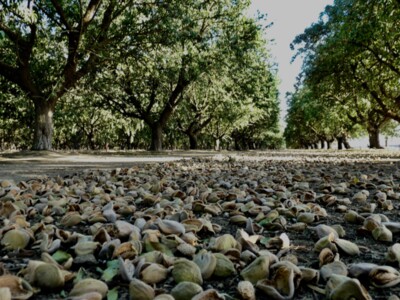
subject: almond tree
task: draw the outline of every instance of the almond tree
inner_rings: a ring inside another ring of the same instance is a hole
[[[316,99],[328,105],[337,105],[341,114],[345,114],[354,123],[360,124],[368,131],[370,139],[370,148],[380,148],[379,132],[389,119],[400,121],[400,92],[398,88],[398,83],[400,79],[400,61],[399,42],[400,34],[397,29],[400,25],[400,5],[398,1],[391,0],[385,1],[336,0],[332,6],[327,6],[319,21],[308,28],[294,40],[293,46],[297,46],[298,54],[305,55],[305,62],[303,68],[304,81],[308,88],[312,89]]]
[[[33,103],[35,115],[34,136],[32,150],[48,150],[52,148],[53,125],[53,114],[60,99],[90,73],[101,70],[111,53],[121,48],[125,49],[125,55],[137,48],[139,44],[145,43],[145,37],[155,37],[149,34],[157,29],[161,33],[155,25],[171,10],[172,1],[167,4],[163,2],[151,2],[127,0],[118,1],[114,0],[48,1],[43,0],[33,1],[0,1],[0,75],[10,83],[17,85],[23,92],[27,100]]]
[[[245,16],[245,10],[249,3],[244,0],[236,1],[206,0],[182,1],[174,7],[174,17],[169,19],[169,23],[164,23],[163,27],[172,28],[171,35],[165,37],[163,41],[148,48],[134,53],[118,63],[112,72],[105,72],[97,76],[96,91],[102,95],[105,104],[127,117],[136,118],[144,121],[151,131],[151,150],[159,151],[163,149],[163,133],[174,112],[185,98],[184,96],[190,86],[200,79],[205,74],[212,73],[224,67],[233,58],[239,59],[258,42],[258,32],[259,28],[255,21]]]

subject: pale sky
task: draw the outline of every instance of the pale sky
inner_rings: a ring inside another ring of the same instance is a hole
[[[253,17],[258,9],[263,14],[267,13],[267,23],[273,22],[275,24],[267,30],[267,38],[276,40],[269,46],[277,64],[281,81],[279,89],[280,93],[281,109],[281,120],[286,114],[286,101],[285,96],[287,91],[294,91],[293,86],[296,81],[296,77],[300,72],[302,63],[301,59],[297,58],[294,63],[290,64],[291,59],[294,54],[289,47],[295,36],[303,32],[305,28],[318,20],[320,13],[324,10],[325,6],[333,3],[333,0],[252,0],[251,9],[250,13]]]

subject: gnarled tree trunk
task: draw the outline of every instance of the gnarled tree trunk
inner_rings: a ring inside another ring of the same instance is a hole
[[[164,149],[162,149],[163,135],[163,130],[162,126],[158,123],[156,123],[151,126],[151,143],[150,150],[153,151],[160,151]]]
[[[378,128],[374,128],[374,129],[369,128],[368,132],[369,138],[369,148],[377,149],[382,148],[380,144],[379,135],[379,130]]]
[[[341,137],[337,137],[338,150],[342,150],[343,148],[343,137],[339,136]]]
[[[189,134],[188,133],[189,138],[190,148],[192,150],[194,150],[198,148],[198,144],[197,135],[193,133]]]
[[[344,145],[345,150],[346,149],[350,149],[351,147],[348,141],[346,136],[344,135],[340,135],[342,136],[338,136],[337,139],[338,146],[338,150],[342,150]]]
[[[346,150],[347,149],[351,149],[351,147],[348,141],[347,136],[344,136],[343,139],[343,144]]]
[[[34,105],[35,107],[35,111],[34,138],[32,150],[52,150],[53,123],[53,119],[54,107],[53,103],[46,101],[35,101]]]
[[[332,143],[334,142],[334,138],[330,138],[326,140],[327,144],[327,149],[331,149],[332,147]]]

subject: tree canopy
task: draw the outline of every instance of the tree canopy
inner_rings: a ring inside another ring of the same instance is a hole
[[[84,1],[0,1],[0,83],[5,86],[0,95],[1,112],[5,115],[13,106],[17,122],[2,120],[4,137],[24,128],[24,143],[14,140],[17,147],[27,147],[27,139],[33,137],[32,148],[37,150],[52,149],[54,139],[56,148],[71,147],[99,148],[109,146],[124,147],[149,147],[153,150],[162,150],[164,137],[174,131],[174,137],[188,135],[192,149],[198,146],[197,139],[205,127],[214,128],[216,122],[222,121],[229,127],[223,135],[233,140],[233,135],[246,127],[254,127],[246,134],[249,141],[259,132],[257,139],[267,146],[268,132],[277,133],[279,113],[276,84],[276,71],[266,49],[265,29],[258,20],[245,15],[250,1],[211,0],[170,1],[166,2],[88,0]],[[202,144],[210,146],[219,138],[215,136],[213,141]],[[185,142],[180,142],[179,147],[185,147]]]
[[[305,88],[312,91],[313,101],[322,105],[336,106],[341,118],[347,118],[346,122],[362,126],[368,133],[370,137],[370,147],[376,148],[380,147],[378,136],[380,131],[390,119],[400,121],[399,101],[400,91],[398,87],[399,75],[399,35],[400,5],[398,1],[389,1],[336,0],[333,4],[326,7],[318,22],[313,24],[301,34],[297,36],[293,42],[292,47],[297,49],[296,56],[300,55],[304,57],[302,80]],[[289,122],[288,127],[296,126]],[[286,130],[293,131],[294,127]]]

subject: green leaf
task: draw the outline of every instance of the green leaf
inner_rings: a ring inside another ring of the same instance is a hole
[[[101,277],[101,279],[107,282],[111,281],[117,274],[118,276],[119,268],[119,264],[118,260],[107,261],[107,268],[103,271],[101,272],[103,273]]]
[[[269,237],[262,237],[264,238],[260,239],[260,243],[264,245],[268,244],[268,243],[270,239]]]
[[[67,294],[65,290],[62,290],[60,293],[60,297],[65,298],[67,297]]]
[[[88,273],[84,268],[80,268],[73,282],[75,284],[83,279],[87,277],[89,277],[88,274]]]
[[[108,291],[107,296],[107,300],[118,300],[118,288],[116,287],[113,289]]]
[[[57,250],[52,256],[57,262],[61,264],[67,261],[71,256],[70,254],[66,252],[61,250]]]
[[[273,220],[274,219],[266,218],[264,219],[259,222],[258,221],[258,225],[263,226],[272,222]]]

